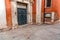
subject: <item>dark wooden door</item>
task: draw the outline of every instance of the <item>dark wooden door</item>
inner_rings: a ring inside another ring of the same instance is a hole
[[[22,25],[27,24],[27,9],[21,8],[17,8],[17,11],[18,15],[17,13],[18,19],[18,25]]]

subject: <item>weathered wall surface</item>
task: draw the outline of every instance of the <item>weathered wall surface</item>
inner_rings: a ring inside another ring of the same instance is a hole
[[[42,3],[42,0],[36,0],[36,24],[41,24],[42,23],[41,18],[42,14],[41,10],[42,6],[41,7]]]
[[[11,26],[10,27],[12,26],[12,21],[11,10],[11,5],[10,1],[12,0],[5,0],[5,4],[6,12],[6,18],[7,26]]]
[[[16,2],[12,2],[9,0],[0,0],[0,24],[1,26],[0,27],[3,26],[2,28],[5,28],[6,24],[8,26],[14,25],[12,24],[16,25],[17,23],[17,17],[16,12],[17,14],[17,10],[16,7],[17,9],[16,5],[17,7]],[[41,5],[41,2],[39,6],[39,2],[40,0],[39,1],[35,0],[34,0],[33,4],[30,4],[29,2],[25,1],[24,2],[24,3],[28,3],[28,7],[27,6],[28,10],[27,9],[28,13],[27,11],[28,15],[27,13],[28,21],[29,24],[33,22],[33,23],[40,22],[39,20],[41,20],[43,23],[44,15],[44,0],[40,1],[43,3]],[[45,11],[46,12],[55,12],[55,18],[56,20],[60,19],[60,0],[52,0],[52,3],[50,8],[46,8]],[[21,0],[16,0],[21,2],[23,1]],[[40,16],[39,14],[40,12]],[[38,4],[38,5],[37,6],[37,4]],[[40,7],[40,8],[39,9],[39,7]],[[42,19],[39,19],[40,18]]]
[[[57,0],[52,0],[51,8],[50,9],[46,9],[46,12],[55,12],[55,20],[56,22],[59,18],[59,14],[57,8],[58,10],[57,4],[58,4]]]
[[[42,16],[41,11],[41,6],[42,8],[41,4],[42,6],[41,2],[42,4],[42,0],[33,0],[32,7],[32,20],[33,24],[41,24],[41,14]]]
[[[58,0],[52,0],[51,3],[52,1],[51,6],[50,8],[45,8],[45,12],[48,12],[46,13],[50,12],[54,12],[55,14],[55,21],[59,20],[60,16],[59,18],[60,13],[59,8],[60,10],[60,6],[58,5],[60,5],[60,1]],[[44,0],[42,0],[42,13],[45,13],[44,12]],[[45,14],[41,14],[43,15]],[[43,18],[43,17],[42,16],[42,18]]]
[[[34,25],[36,22],[36,0],[33,0],[32,9],[32,21]]]
[[[41,9],[41,16],[42,14],[41,18],[42,24],[44,20],[44,0],[42,0]]]
[[[59,21],[60,19],[60,0],[56,0],[55,5],[56,5],[56,9],[58,14]]]
[[[5,28],[6,24],[6,16],[5,5],[5,0],[0,0],[0,28]]]
[[[16,9],[17,10],[16,6],[16,2],[15,1],[11,1],[11,8],[12,20],[12,25],[15,26],[17,25],[17,14],[16,11],[17,13]]]

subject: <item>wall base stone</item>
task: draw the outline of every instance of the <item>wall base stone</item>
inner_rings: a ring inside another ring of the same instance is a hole
[[[12,29],[12,27],[4,26],[0,25],[0,32],[8,31]]]

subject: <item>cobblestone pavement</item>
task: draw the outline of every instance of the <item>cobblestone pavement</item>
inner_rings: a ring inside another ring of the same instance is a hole
[[[60,23],[56,24],[50,25],[44,25],[46,24],[42,25],[28,25],[23,27],[19,27],[18,29],[8,31],[2,32],[0,32],[0,40],[60,40]]]

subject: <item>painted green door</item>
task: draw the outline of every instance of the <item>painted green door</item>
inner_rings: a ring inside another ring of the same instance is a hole
[[[17,8],[17,11],[18,15],[17,13],[18,21],[18,25],[22,25],[27,24],[27,9],[21,8]]]

